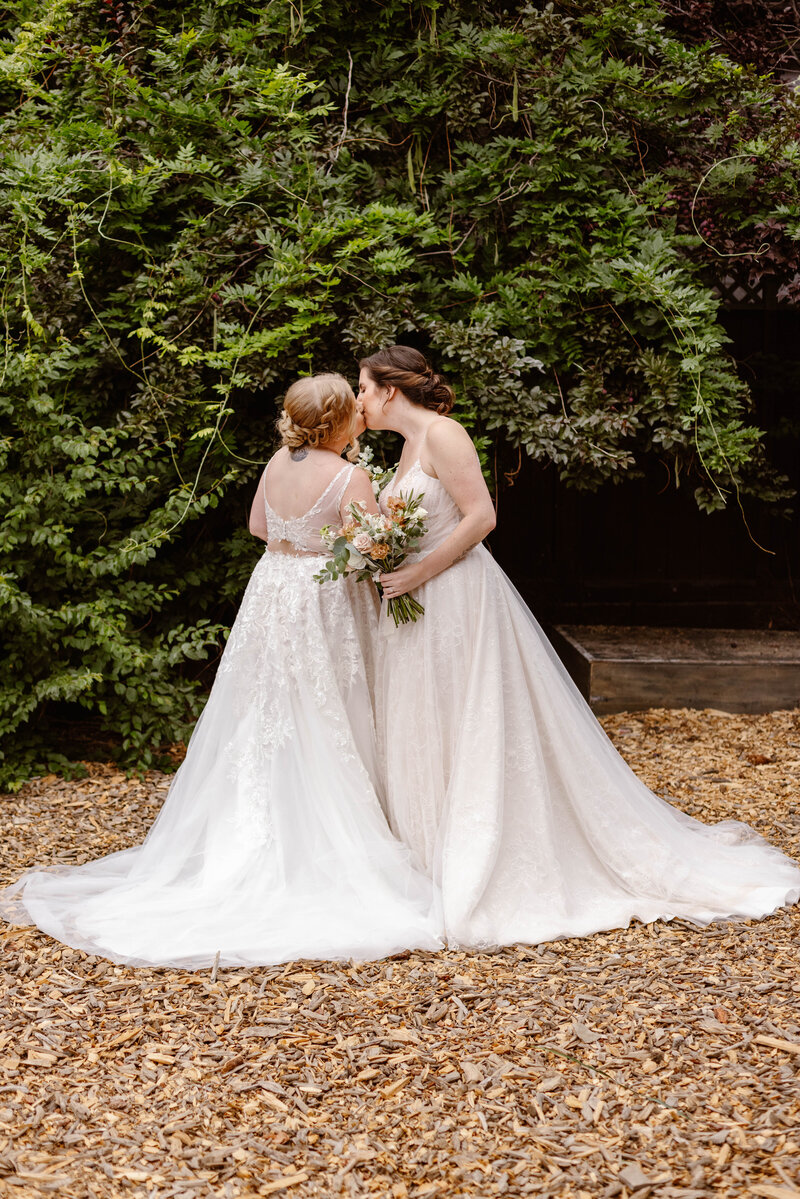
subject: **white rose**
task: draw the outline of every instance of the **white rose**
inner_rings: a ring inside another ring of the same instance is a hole
[[[415,510],[415,516],[424,518],[429,514],[424,508],[420,507]]]

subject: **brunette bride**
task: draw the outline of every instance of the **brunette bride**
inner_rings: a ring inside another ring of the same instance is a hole
[[[265,469],[252,505],[250,529],[268,545],[253,572],[219,667],[216,681],[160,815],[142,845],[83,865],[32,871],[0,896],[0,914],[17,923],[34,923],[61,942],[121,963],[185,966],[270,964],[298,958],[377,958],[410,947],[439,947],[433,888],[389,831],[377,796],[373,726],[367,678],[370,622],[376,621],[372,586],[351,581],[319,584],[312,577],[324,562],[320,527],[340,521],[351,499],[377,511],[367,474],[339,457],[363,426],[350,385],[339,375],[304,378],[289,388],[279,426],[283,445]]]
[[[397,431],[406,439],[396,475],[381,497],[381,505],[401,493],[423,493],[429,526],[417,556],[380,579],[389,598],[412,590],[425,607],[424,617],[397,628],[384,616],[378,639],[377,729],[386,782],[386,809],[392,828],[441,890],[444,934],[451,946],[479,948],[583,935],[625,925],[634,917],[646,922],[679,916],[701,924],[730,917],[760,917],[800,897],[800,868],[745,825],[730,820],[710,828],[678,811],[646,788],[614,749],[516,590],[480,542],[495,524],[494,511],[467,431],[446,415],[452,405],[452,390],[415,349],[394,345],[362,360],[359,389],[368,428]]]

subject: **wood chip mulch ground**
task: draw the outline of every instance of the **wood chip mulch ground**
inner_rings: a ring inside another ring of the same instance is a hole
[[[754,922],[698,928],[678,921],[492,954],[417,954],[374,964],[295,963],[287,967],[198,973],[120,968],[59,946],[37,931],[2,928],[0,1036],[0,1196],[58,1195],[78,1199],[188,1199],[269,1196],[492,1197],[497,1196],[644,1197],[757,1196],[778,1199],[800,1196],[800,909]],[[619,748],[648,784],[703,820],[741,817],[800,859],[800,713],[757,716],[654,710],[603,720]],[[92,764],[86,780],[39,779],[1,802],[4,882],[36,862],[80,861],[139,841],[155,815],[170,780],[158,774],[131,781],[113,767]]]

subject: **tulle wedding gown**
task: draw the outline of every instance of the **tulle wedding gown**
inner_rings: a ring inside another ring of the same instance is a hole
[[[392,827],[441,890],[444,934],[451,946],[482,948],[588,934],[626,925],[634,916],[643,921],[680,916],[701,924],[728,917],[760,917],[800,896],[800,868],[745,825],[731,820],[709,828],[652,794],[618,755],[518,593],[482,545],[413,592],[426,608],[420,621],[395,628],[384,612],[380,622],[376,700],[378,740],[386,781],[386,811]],[[394,479],[380,499],[408,491],[423,492],[429,523],[419,553],[425,555],[443,541],[462,516],[441,482],[425,473],[418,460],[402,479]]]
[[[143,844],[83,865],[30,872],[0,896],[0,914],[16,923],[33,923],[65,944],[124,963],[205,967],[218,957],[221,965],[258,965],[302,958],[371,959],[412,947],[435,949],[441,945],[435,893],[428,878],[411,864],[409,852],[390,833],[376,791],[374,730],[368,682],[371,625],[376,621],[373,587],[350,580],[319,585],[312,577],[323,563],[319,528],[337,520],[353,467],[344,466],[310,511],[303,518],[284,520],[268,506],[264,489],[269,539],[291,541],[299,556],[266,550],[254,569],[224,653],[212,691],[161,812]]]

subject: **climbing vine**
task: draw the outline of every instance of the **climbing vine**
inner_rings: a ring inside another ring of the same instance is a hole
[[[0,694],[0,781],[5,785],[68,760],[60,723],[84,711],[127,763],[147,764],[191,726],[233,608],[258,551],[245,531],[246,510],[260,465],[270,453],[279,396],[296,374],[324,367],[355,375],[355,358],[387,341],[408,340],[430,351],[456,384],[460,415],[487,460],[512,445],[584,489],[637,474],[655,454],[709,511],[732,502],[784,502],[787,488],[766,461],[747,391],[728,355],[714,288],[723,257],[755,271],[780,270],[788,299],[798,236],[798,110],[790,89],[673,27],[653,0],[536,4],[367,2],[354,10],[343,2],[138,4],[127,0],[17,0],[4,9],[0,55],[0,308],[3,342],[0,399],[0,606],[4,655]]]

